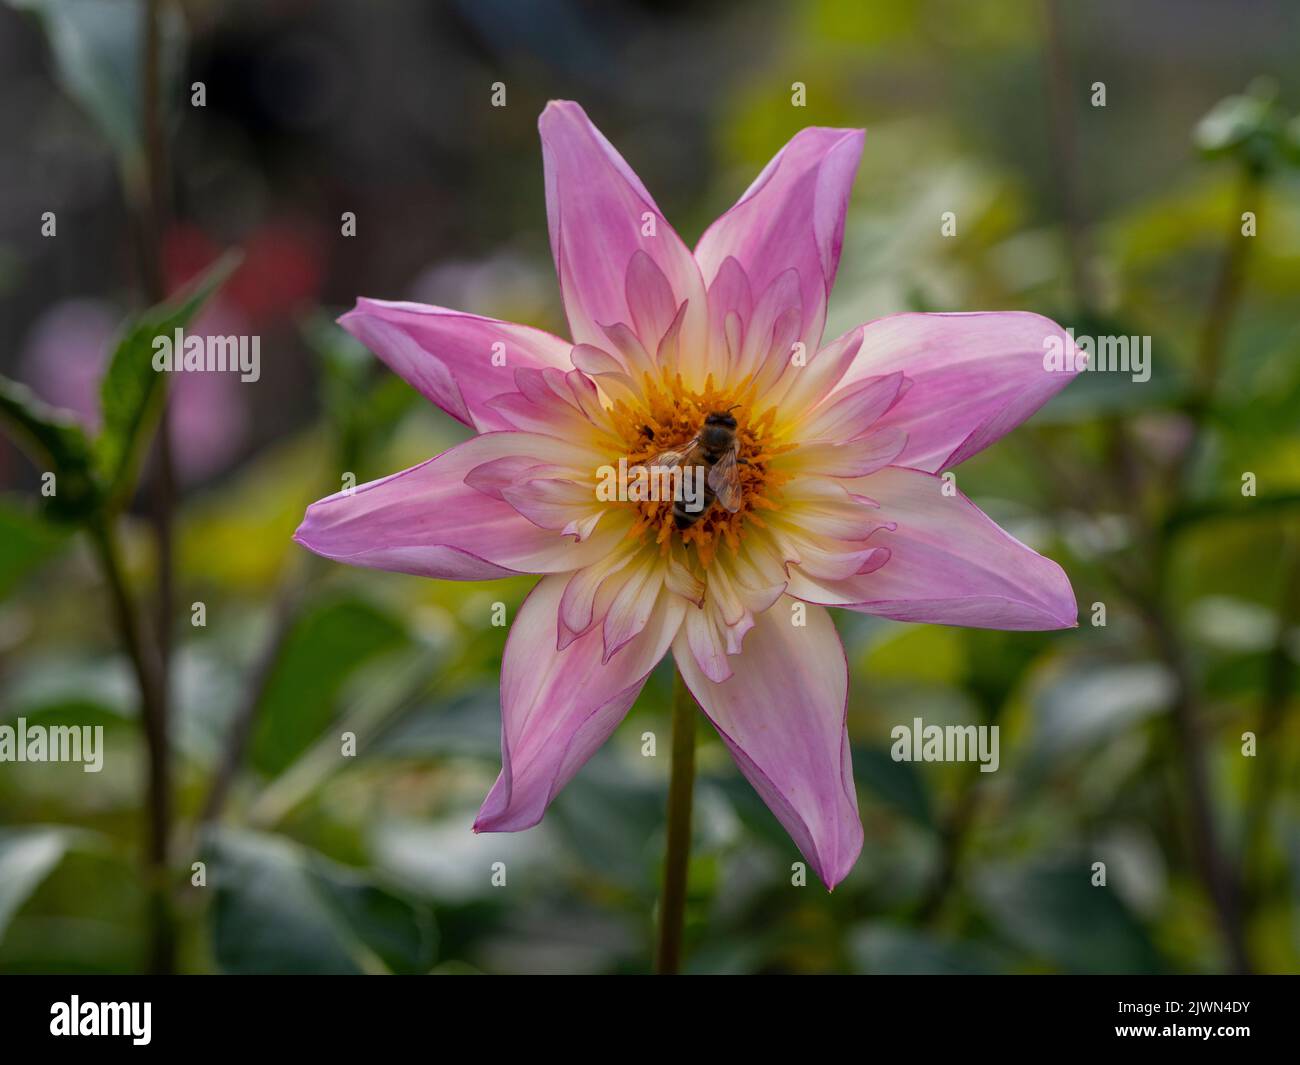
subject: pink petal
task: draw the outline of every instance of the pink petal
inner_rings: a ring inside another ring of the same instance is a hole
[[[778,402],[783,412],[792,418],[796,418],[819,403],[835,388],[856,359],[862,343],[862,327],[859,326],[827,344],[809,356],[805,366],[797,366],[792,361],[767,398]]]
[[[864,541],[883,525],[889,524],[880,520],[875,502],[861,495],[850,492],[844,485],[850,481],[820,477],[802,476],[781,487],[782,509],[770,515],[769,525],[775,528],[791,527],[813,537],[854,541]]]
[[[866,377],[902,371],[913,385],[878,424],[899,426],[908,433],[908,445],[896,464],[937,472],[955,466],[1020,424],[1072,379],[1075,373],[1044,369],[1049,344],[1062,343],[1070,366],[1073,343],[1061,327],[1044,317],[1023,311],[961,314],[898,314],[867,323],[859,355],[838,386],[842,391]]]
[[[644,557],[611,579],[610,584],[619,586],[604,616],[602,631],[604,646],[603,660],[608,661],[644,630],[657,609],[663,596],[663,567],[657,557],[649,552]]]
[[[762,574],[738,556],[733,556],[731,566],[714,566],[707,575],[707,596],[686,612],[685,639],[700,670],[710,680],[719,683],[726,681],[732,674],[731,657],[741,652],[745,635],[754,627],[756,617],[771,608],[784,592],[786,583],[780,570],[772,570],[777,582],[764,581]]]
[[[531,434],[500,432],[473,438],[418,466],[323,499],[311,505],[293,538],[317,554],[349,564],[444,579],[483,580],[521,572],[542,573],[569,571],[585,565],[607,553],[624,533],[603,530],[579,544],[555,531],[539,528],[502,498],[502,487],[489,476],[482,491],[464,482],[473,470],[510,457],[519,461],[490,467],[497,474],[512,467],[520,471],[544,462],[579,470],[592,462],[586,450],[555,438]]]
[[[569,579],[559,606],[561,629],[559,644],[561,651],[574,638],[587,632],[597,620],[603,621],[608,609],[608,602],[600,603],[604,611],[597,613],[597,601],[604,588],[613,588],[618,576],[634,559],[637,553],[635,545],[628,542],[617,551],[572,574]],[[611,601],[613,596],[607,591],[604,598]]]
[[[613,398],[633,403],[639,402],[640,394],[637,385],[627,371],[625,364],[605,350],[591,345],[581,344],[573,347],[572,356],[575,367],[598,382],[599,386]]]
[[[758,373],[754,376],[754,387],[758,395],[765,395],[772,386],[794,363],[802,320],[802,313],[799,307],[791,306],[785,309],[773,324],[766,355],[760,356]]]
[[[662,336],[656,348],[656,364],[662,370],[667,369],[692,382],[702,383],[705,377],[703,360],[699,358],[700,350],[689,344],[685,347],[691,358],[682,361],[683,331],[689,307],[689,303],[682,303],[679,307]]]
[[[475,831],[517,831],[537,824],[551,800],[613,731],[636,699],[649,673],[666,652],[680,624],[684,607],[680,599],[664,591],[644,628],[606,663],[602,663],[604,644],[599,629],[595,627],[557,652],[557,615],[568,578],[556,574],[541,580],[520,608],[507,640],[502,671],[502,771],[484,802],[474,826]]]
[[[722,382],[730,365],[738,364],[742,352],[744,324],[750,320],[753,308],[753,298],[748,279],[743,269],[733,257],[727,257],[722,263],[708,290],[709,324],[708,371],[713,373],[715,381]],[[734,322],[735,336],[729,334],[729,319]]]
[[[841,390],[811,413],[799,428],[800,439],[807,441],[825,440],[843,443],[861,437],[874,428],[877,420],[897,402],[906,390],[907,382],[901,372],[862,380]]]
[[[825,476],[854,478],[865,476],[896,461],[907,445],[907,434],[896,428],[877,428],[856,439],[840,444],[827,441],[820,441],[802,445],[780,457],[778,469],[793,468],[807,473]]]
[[[711,600],[706,600],[705,608],[687,610],[684,627],[686,647],[703,676],[712,682],[724,682],[734,674],[729,661],[727,637],[729,629],[717,616],[718,610]],[[740,635],[743,640],[744,631]]]
[[[792,269],[778,275],[755,300],[751,315],[744,323],[744,340],[739,361],[734,368],[738,377],[762,377],[770,384],[790,363],[794,354],[793,347],[803,321],[799,275]]]
[[[553,476],[564,468],[540,463],[534,456],[511,454],[481,464],[471,469],[465,476],[464,483],[477,491],[496,499],[505,500],[505,490],[521,483],[546,475]]]
[[[432,402],[463,423],[482,432],[511,428],[509,423],[485,404],[495,395],[515,391],[515,371],[522,368],[571,370],[569,343],[541,330],[424,304],[384,301],[360,298],[354,309],[341,317],[338,323],[373,351],[391,369]]]
[[[694,251],[707,283],[711,283],[728,257],[734,257],[747,275],[753,293],[763,292],[780,273],[792,268],[798,272],[802,295],[803,321],[801,335],[810,352],[819,348],[825,317],[826,302],[835,277],[842,245],[844,222],[850,190],[862,151],[864,130],[815,128],[801,130],[780,150],[736,204],[707,230]]]
[[[677,313],[678,303],[669,280],[650,256],[644,250],[636,249],[628,265],[625,281],[625,296],[633,325],[638,336],[647,348],[657,348]]]
[[[662,275],[671,290],[673,312],[684,301],[689,301],[687,333],[693,349],[703,349],[707,311],[704,287],[694,258],[666,220],[638,177],[575,102],[550,101],[540,119],[550,239],[574,341],[604,347],[604,326],[618,323],[649,327],[660,322],[664,295],[657,282]],[[638,251],[643,252],[655,269],[649,272],[642,263],[628,274]],[[644,235],[648,216],[654,235]],[[629,306],[629,286],[638,305]],[[637,286],[643,283],[653,286],[643,293]],[[646,347],[659,342],[642,337]]]
[[[591,484],[558,477],[543,476],[523,480],[500,489],[501,496],[523,516],[541,528],[560,531],[565,536],[571,535],[584,541],[608,511],[606,505],[597,500]]]
[[[962,494],[943,495],[944,480],[936,475],[898,467],[889,467],[850,483],[850,491],[863,493],[879,503],[874,517],[896,525],[873,532],[868,546],[890,551],[887,561],[873,572],[840,580],[817,580],[792,568],[789,593],[807,601],[846,607],[899,620],[1010,630],[1039,630],[1075,627],[1078,608],[1068,579],[1060,566],[1030,549],[1000,528]]]
[[[674,657],[686,683],[732,753],[740,769],[791,836],[798,848],[830,890],[846,876],[858,857],[864,839],[853,781],[846,721],[848,670],[840,640],[826,610],[809,605],[804,627],[792,625],[791,599],[783,598],[758,617],[746,637],[742,654],[732,660],[733,676],[717,684],[702,673],[683,633],[674,645]]]
[[[612,355],[616,353],[621,359],[622,364],[633,380],[639,382],[644,374],[649,374],[653,377],[657,376],[657,366],[655,358],[645,347],[631,328],[623,323],[617,322],[603,327],[608,343],[603,350]]]
[[[522,368],[515,373],[516,390],[493,397],[486,402],[486,407],[504,419],[510,428],[572,439],[580,434],[586,436],[596,427],[607,423],[608,415],[600,404],[598,390],[590,378],[580,370],[574,369],[565,372],[552,368],[541,370]]]

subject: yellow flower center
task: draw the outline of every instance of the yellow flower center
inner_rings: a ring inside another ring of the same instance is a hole
[[[664,372],[659,381],[644,375],[643,403],[633,406],[617,400],[611,412],[616,430],[624,442],[628,466],[649,465],[666,450],[683,451],[701,430],[709,414],[729,411],[736,421],[737,471],[742,500],[734,513],[715,500],[688,526],[680,529],[673,513],[675,503],[670,499],[635,502],[639,515],[628,535],[639,537],[650,531],[665,554],[670,548],[675,535],[707,565],[715,554],[720,539],[734,552],[738,549],[747,522],[765,526],[757,511],[778,509],[772,498],[784,477],[770,468],[770,460],[790,446],[774,444],[771,437],[776,408],[754,412],[752,393],[723,392],[714,387],[711,375],[700,392],[686,389],[680,376]]]

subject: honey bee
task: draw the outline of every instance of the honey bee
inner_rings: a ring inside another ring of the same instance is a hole
[[[697,435],[679,450],[668,450],[661,453],[650,464],[664,468],[702,466],[706,471],[702,506],[697,510],[689,510],[684,499],[676,499],[672,508],[676,529],[683,530],[695,524],[708,510],[715,499],[727,510],[734,513],[740,508],[742,497],[738,469],[739,463],[736,419],[728,410],[709,413]]]

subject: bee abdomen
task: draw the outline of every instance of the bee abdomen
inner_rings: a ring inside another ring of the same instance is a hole
[[[703,497],[702,506],[697,510],[689,510],[684,499],[675,500],[673,507],[674,526],[679,530],[684,530],[691,527],[705,515],[714,501],[715,493],[705,483],[703,487]]]

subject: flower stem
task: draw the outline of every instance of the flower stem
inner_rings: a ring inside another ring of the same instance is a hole
[[[667,838],[663,882],[659,908],[659,929],[655,972],[664,975],[676,974],[680,970],[691,837],[691,822],[695,768],[695,740],[696,710],[694,700],[680,674],[675,672],[671,716],[672,741],[670,782],[667,809]]]
[[[89,529],[111,598],[119,635],[133,667],[139,691],[148,765],[145,802],[148,831],[146,858],[146,887],[151,934],[149,964],[151,973],[164,974],[173,971],[176,942],[168,888],[170,813],[170,784],[164,720],[165,708],[162,679],[156,648],[142,634],[142,624],[122,571],[119,549],[111,518],[106,516],[96,520]]]
[[[137,643],[132,656],[149,667],[150,678],[140,675],[141,684],[152,687],[152,696],[144,695],[145,729],[149,763],[148,800],[151,829],[150,857],[151,871],[149,920],[151,927],[150,971],[167,975],[175,970],[176,938],[169,888],[170,839],[172,815],[170,727],[169,705],[174,585],[172,513],[175,501],[175,477],[171,447],[171,427],[165,383],[154,448],[156,473],[152,491],[157,560],[156,620],[150,631],[142,619],[136,619],[120,573],[113,574],[116,553],[110,525],[100,552],[114,593],[123,634]],[[140,213],[140,255],[146,303],[157,306],[166,296],[162,251],[167,195],[165,126],[163,121],[161,0],[146,0],[143,12],[140,83],[141,124],[144,136],[145,176]],[[156,644],[147,651],[143,645],[149,631]]]

